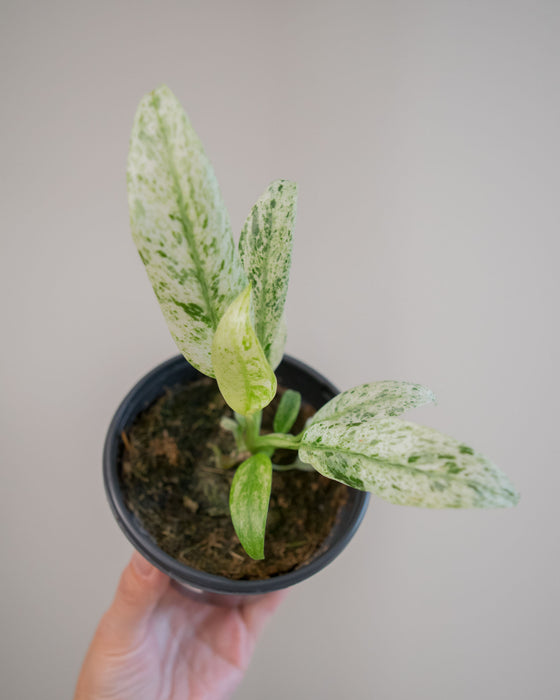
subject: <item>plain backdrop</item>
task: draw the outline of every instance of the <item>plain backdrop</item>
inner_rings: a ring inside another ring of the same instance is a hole
[[[310,0],[29,2],[1,2],[1,348],[1,696],[9,700],[70,698],[83,655],[132,550],[110,515],[101,480],[101,449],[108,423],[121,398],[144,373],[176,352],[130,237],[126,199],[125,166],[132,118],[142,95],[165,81],[183,102],[213,162],[236,234],[255,200],[274,178],[297,180],[300,193],[288,310],[288,352],[316,368],[342,389],[373,379],[401,379],[425,383],[435,391],[439,404],[409,416],[476,446],[505,470],[523,495],[518,508],[501,511],[432,511],[392,506],[374,497],[361,530],[340,558],[316,577],[297,587],[269,626],[236,699],[286,698],[421,699],[551,699],[559,697],[559,537],[558,360],[559,242],[559,2]]]

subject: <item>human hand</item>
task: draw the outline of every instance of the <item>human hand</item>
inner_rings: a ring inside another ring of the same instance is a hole
[[[100,622],[84,661],[73,700],[217,700],[229,697],[242,678],[252,655],[257,638],[265,623],[284,597],[284,591],[267,594],[254,601],[231,608],[221,608],[192,600],[170,585],[170,579],[135,552],[121,577],[113,603]]]

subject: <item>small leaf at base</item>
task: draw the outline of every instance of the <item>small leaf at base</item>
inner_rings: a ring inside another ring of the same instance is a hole
[[[243,462],[237,469],[230,490],[230,508],[232,520],[236,533],[244,549],[251,558],[259,560],[264,558],[264,540],[272,480],[272,466],[270,458],[264,454],[258,453]]]

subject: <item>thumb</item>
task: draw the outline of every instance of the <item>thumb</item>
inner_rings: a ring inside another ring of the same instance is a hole
[[[134,641],[144,631],[145,626],[153,611],[167,589],[169,584],[169,577],[160,571],[135,551],[129,563],[121,576],[113,602],[109,609],[105,614],[104,625],[110,632],[113,643],[119,646],[126,646]]]

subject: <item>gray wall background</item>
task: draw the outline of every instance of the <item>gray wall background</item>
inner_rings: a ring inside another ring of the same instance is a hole
[[[375,498],[352,546],[324,572],[296,588],[268,628],[237,698],[474,699],[558,698],[559,549],[558,370],[559,3],[548,2],[341,1],[26,2],[1,2],[1,235],[2,334],[1,697],[52,700],[70,697],[86,647],[131,551],[105,505],[99,460],[105,431],[119,400],[140,376],[176,351],[129,236],[124,170],[132,118],[141,95],[164,81],[184,103],[214,163],[235,231],[270,180],[284,176],[301,185],[289,306],[288,352],[316,367],[342,389],[370,380],[392,378],[422,382],[437,392],[439,406],[418,410],[413,418],[468,441],[504,468],[522,493],[521,505],[510,511],[434,512],[392,506]]]

